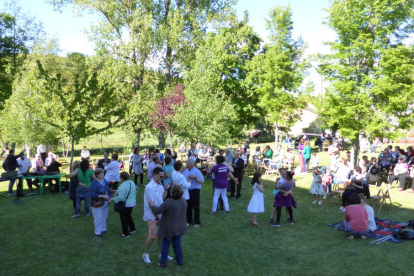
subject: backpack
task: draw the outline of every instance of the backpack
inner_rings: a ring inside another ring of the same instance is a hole
[[[400,229],[399,229],[397,233],[394,233],[394,237],[399,238],[397,239],[414,240],[414,229],[408,227],[404,227]]]

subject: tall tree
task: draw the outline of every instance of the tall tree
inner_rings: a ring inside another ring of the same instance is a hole
[[[140,93],[152,95],[151,99],[157,99],[164,96],[165,92],[171,89],[180,82],[181,72],[188,65],[207,29],[212,22],[220,24],[231,10],[234,4],[234,0],[209,0],[205,1],[179,0],[118,0],[114,1],[98,0],[49,0],[57,7],[67,4],[72,3],[81,8],[93,11],[101,15],[102,19],[98,25],[92,28],[91,39],[96,42],[98,54],[108,57],[115,57],[113,66],[107,68],[111,74],[120,69],[119,74],[124,74],[118,81],[123,80],[129,83],[130,89],[118,92],[127,101],[142,99],[142,102],[134,102],[139,106],[151,106],[146,101],[147,97],[135,97]],[[147,73],[153,76],[154,72],[163,72],[163,78],[157,77],[156,91],[145,91],[145,80],[155,80],[151,77],[146,77]],[[134,116],[128,116],[128,123],[131,127],[148,129],[149,125],[143,125],[141,120],[133,121]],[[160,148],[165,142],[164,136],[160,135]],[[132,109],[129,114],[133,114]]]
[[[327,43],[331,48],[330,54],[320,56],[321,63],[319,70],[331,84],[319,101],[319,112],[331,126],[337,124],[342,135],[349,138],[355,143],[356,151],[353,164],[357,164],[359,149],[359,136],[363,133],[367,135],[380,133],[396,126],[388,118],[394,118],[399,128],[405,129],[413,125],[414,113],[412,107],[414,94],[412,73],[414,68],[414,47],[407,44],[405,40],[412,34],[414,27],[412,12],[414,5],[414,0],[370,0],[364,1],[338,0],[333,2],[328,10],[329,16],[326,23],[337,32],[337,40]]]
[[[248,67],[249,71],[248,76],[245,82],[250,88],[252,92],[258,99],[258,103],[263,111],[262,115],[266,118],[268,122],[274,126],[275,134],[275,142],[278,143],[278,134],[281,127],[287,128],[291,126],[300,118],[301,110],[305,105],[304,100],[300,97],[303,81],[306,75],[306,71],[309,65],[308,61],[303,58],[304,51],[306,46],[301,38],[294,40],[292,36],[293,25],[291,9],[289,5],[285,7],[280,6],[271,9],[269,13],[270,19],[266,21],[268,29],[270,33],[270,43],[265,45],[261,53],[253,58]]]

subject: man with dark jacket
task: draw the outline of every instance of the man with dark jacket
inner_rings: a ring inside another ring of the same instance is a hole
[[[5,160],[3,164],[3,169],[7,172],[15,171],[18,167],[17,159],[21,157],[20,156],[23,152],[20,154],[16,156],[14,154],[14,150],[10,150],[8,155]],[[11,179],[9,183],[8,193],[9,195],[13,195],[13,188],[15,181],[15,179]]]
[[[235,190],[237,189],[236,197],[236,199],[240,198],[241,196],[240,191],[241,193],[241,187],[243,178],[244,170],[244,161],[241,157],[240,159],[240,155],[237,151],[234,155],[234,159],[233,160],[232,165],[234,169],[234,174],[233,172],[234,177],[238,180],[237,188],[236,189],[236,185],[234,181],[231,181],[230,196],[228,197],[234,197]]]

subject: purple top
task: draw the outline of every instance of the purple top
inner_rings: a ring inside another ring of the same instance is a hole
[[[215,174],[214,187],[218,189],[226,189],[228,186],[228,181],[227,179],[229,171],[227,165],[223,164],[218,164],[214,166],[213,166],[210,172]]]
[[[304,145],[303,144],[299,144],[298,147],[299,152],[299,156],[302,155],[304,154],[302,153],[304,149]]]
[[[285,191],[289,191],[292,190],[292,189],[295,185],[295,181],[293,180],[289,181],[289,182],[284,179],[285,178],[280,178],[280,180],[278,182],[278,187],[279,187]]]

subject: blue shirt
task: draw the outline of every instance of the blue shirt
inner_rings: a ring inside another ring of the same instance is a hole
[[[170,184],[168,185],[171,186],[172,180],[172,173],[174,170],[173,166],[169,165],[167,165],[162,168],[164,172],[164,174],[169,174],[171,175],[167,178],[168,177],[164,177],[163,182],[162,182],[165,187],[166,184]]]
[[[187,181],[191,183],[189,190],[197,189],[201,189],[202,185],[203,184],[198,183],[195,178],[191,180],[187,177],[190,175],[195,175],[196,177],[196,178],[201,179],[202,183],[204,183],[204,178],[201,172],[198,168],[194,167],[190,170],[188,169],[184,170],[183,174],[186,178]]]

